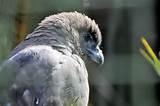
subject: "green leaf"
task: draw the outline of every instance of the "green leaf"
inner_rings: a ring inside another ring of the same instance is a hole
[[[154,68],[159,76],[160,76],[160,62],[156,55],[155,54],[150,46],[147,41],[143,36],[141,39],[142,44],[144,45],[145,49],[140,49],[140,52],[146,59]]]

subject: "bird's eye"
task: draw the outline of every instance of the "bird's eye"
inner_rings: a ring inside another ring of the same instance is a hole
[[[89,41],[93,39],[91,35],[92,34],[87,34],[84,38],[85,41]]]

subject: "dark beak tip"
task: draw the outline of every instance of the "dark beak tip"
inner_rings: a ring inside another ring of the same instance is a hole
[[[99,64],[102,65],[104,64],[104,57],[102,57],[104,56],[100,57]]]

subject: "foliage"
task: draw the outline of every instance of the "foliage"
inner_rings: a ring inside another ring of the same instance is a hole
[[[152,49],[145,38],[143,36],[141,39],[142,44],[144,45],[145,49],[140,48],[140,51],[141,53],[146,59],[154,68],[159,76],[160,76],[160,61],[157,57]]]

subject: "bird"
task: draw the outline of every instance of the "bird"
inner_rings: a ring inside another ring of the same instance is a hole
[[[4,77],[4,80],[0,81],[0,90],[7,91],[8,102],[6,102],[12,106],[87,106],[89,99],[89,89],[88,74],[86,66],[86,61],[92,61],[98,64],[104,64],[104,58],[102,50],[100,48],[102,40],[102,35],[100,30],[98,26],[94,20],[90,18],[86,15],[76,11],[74,12],[63,12],[51,15],[42,20],[36,28],[31,33],[26,36],[22,42],[21,42],[13,49],[2,67],[0,67],[0,77]]]

